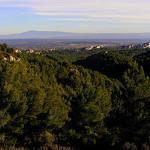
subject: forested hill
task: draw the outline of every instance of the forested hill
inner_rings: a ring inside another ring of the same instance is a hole
[[[80,65],[72,63],[68,58],[57,55],[44,54],[40,55],[32,54],[15,53],[13,48],[7,47],[7,44],[1,44],[0,47],[0,130],[0,145],[1,149],[21,149],[46,150],[50,149],[54,150],[95,150],[100,149],[105,150],[130,149],[147,150],[150,146],[150,84],[149,77],[146,77],[143,68],[137,64],[134,58],[129,58],[129,57],[117,54],[106,54],[102,53],[91,56],[80,62]],[[19,61],[12,61],[4,59],[6,53],[21,59]]]
[[[124,55],[114,53],[110,52],[101,52],[101,53],[90,56],[85,59],[81,60],[78,60],[78,61],[74,63],[78,65],[84,66],[84,68],[86,68],[90,69],[94,71],[98,71],[104,74],[109,77],[113,78],[117,78],[117,79],[122,77],[123,73],[132,67],[134,63],[131,57],[127,57]]]
[[[140,54],[134,57],[134,58],[138,63],[139,65],[143,66],[144,70],[146,75],[150,76],[150,51],[147,51],[147,52]]]

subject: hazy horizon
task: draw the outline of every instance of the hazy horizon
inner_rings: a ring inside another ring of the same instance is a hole
[[[43,31],[29,30],[31,31],[24,32],[17,34],[0,35],[0,39],[100,39],[98,40],[111,39],[113,40],[118,39],[133,40],[137,39],[142,40],[142,39],[145,40],[145,39],[149,40],[150,38],[150,33],[82,33],[68,32],[50,31]]]
[[[95,33],[100,34],[149,34],[150,32],[126,32],[128,33],[120,32],[119,33],[113,32],[107,32],[109,33],[105,32],[100,32],[102,33],[98,32],[73,32],[65,31],[53,30],[55,31],[47,30],[28,30],[26,31],[20,32],[8,34],[0,34],[0,36],[3,35],[5,36],[6,35],[19,34],[26,33],[34,31],[39,32],[57,32],[72,33],[79,33],[83,34],[81,33],[86,34],[97,34]]]

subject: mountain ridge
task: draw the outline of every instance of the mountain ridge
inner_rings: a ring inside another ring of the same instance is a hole
[[[150,33],[75,33],[71,32],[53,31],[41,31],[31,30],[22,33],[14,34],[4,35],[0,35],[0,39],[150,39]]]

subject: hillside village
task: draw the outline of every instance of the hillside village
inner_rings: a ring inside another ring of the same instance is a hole
[[[99,49],[105,47],[105,45],[98,45],[94,46],[89,46],[81,48],[78,50],[76,51],[89,51],[95,49]]]
[[[133,46],[135,45],[123,45],[118,48],[120,49],[125,49],[138,48],[142,48],[140,49],[145,48],[143,49],[148,48],[150,48],[150,41],[142,44],[140,44]]]
[[[6,61],[16,61],[18,62],[22,59],[14,55],[14,53],[28,53],[32,54],[32,53],[41,55],[40,54],[42,53],[39,51],[35,51],[32,49],[28,49],[23,51],[17,48],[16,49],[12,48],[12,50],[15,51],[11,53],[7,52],[4,52],[2,49],[1,53],[3,54],[5,62]],[[134,45],[123,45],[118,48],[119,49],[134,49],[132,48],[143,49],[150,48],[150,41],[142,44]],[[97,49],[97,50],[101,48],[103,48],[107,45],[93,45],[95,46],[90,45],[92,46],[87,46],[76,50],[79,51],[83,51],[83,52],[95,50]],[[5,42],[4,45],[5,47]]]
[[[28,53],[34,53],[34,50],[30,49],[28,49],[24,51],[22,51],[17,48],[15,50],[16,53],[23,53],[21,52]]]
[[[0,52],[3,54],[4,58],[5,61],[9,60],[10,61],[16,61],[18,62],[22,59],[20,58],[15,56],[9,53],[4,52]]]

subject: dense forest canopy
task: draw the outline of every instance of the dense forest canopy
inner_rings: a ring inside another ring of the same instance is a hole
[[[97,54],[90,55],[90,51],[86,58],[79,54],[74,55],[58,53],[48,54],[47,53],[39,55],[35,54],[15,53],[14,49],[9,47],[5,43],[0,45],[0,133],[0,147],[4,149],[14,148],[33,149],[41,149],[45,150],[52,149],[63,149],[86,150],[101,149],[148,150],[150,147],[150,82],[149,78],[150,72],[149,66],[150,62],[150,52],[139,54],[133,57],[127,53],[121,54],[123,52],[103,50]],[[13,61],[7,58],[11,56],[15,58]]]

